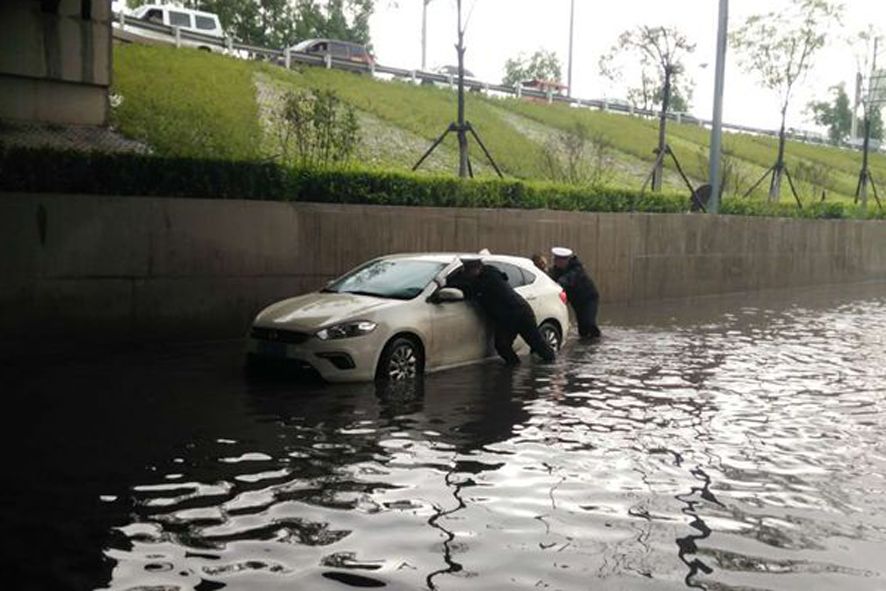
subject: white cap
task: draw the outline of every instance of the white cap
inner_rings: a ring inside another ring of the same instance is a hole
[[[466,265],[469,264],[476,264],[482,262],[482,257],[478,255],[468,254],[469,255],[464,255],[460,257],[461,263]]]
[[[571,249],[563,247],[554,247],[551,251],[553,256],[559,258],[567,258],[572,257],[574,253]]]

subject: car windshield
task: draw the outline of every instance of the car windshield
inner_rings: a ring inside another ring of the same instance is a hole
[[[366,264],[330,284],[324,291],[338,293],[350,293],[377,297],[408,300],[418,296],[436,276],[446,267],[445,263],[431,261],[402,259],[381,259]]]

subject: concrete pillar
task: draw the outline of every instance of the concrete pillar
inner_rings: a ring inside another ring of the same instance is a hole
[[[522,84],[518,82],[515,87],[515,93],[517,98],[522,98]]]
[[[330,53],[326,53],[324,58],[325,62],[325,65],[327,69],[331,69],[332,67],[332,57]]]
[[[634,114],[635,116],[635,108],[633,104],[630,104],[629,107],[629,114],[633,116]]]
[[[609,112],[609,105],[608,101],[604,100],[603,103],[603,111],[605,112]]]
[[[181,46],[181,32],[180,27],[176,26],[173,26],[173,30],[175,39],[175,44],[176,48],[180,48]]]
[[[228,52],[233,52],[233,39],[231,36],[227,35],[225,37],[225,46]]]
[[[416,84],[417,82],[417,75],[416,70],[411,70],[410,75],[411,80],[413,84]]]
[[[677,113],[676,116],[676,121],[678,124],[682,123],[682,113]]]
[[[284,49],[284,63],[285,67],[287,70],[291,68],[291,49],[287,47],[287,48]]]
[[[449,88],[451,91],[454,87],[454,80],[452,75],[450,73],[448,76],[448,82]]]
[[[118,15],[118,20],[121,27],[125,25],[125,16],[124,12],[121,11]]]
[[[548,104],[552,104],[553,102],[553,90],[548,88],[547,93],[547,100]]]

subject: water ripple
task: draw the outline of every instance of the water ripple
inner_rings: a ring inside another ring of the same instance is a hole
[[[133,518],[105,554],[116,564],[109,588],[180,588],[216,584],[233,588],[331,588],[388,586],[405,589],[601,588],[606,589],[886,589],[882,557],[886,552],[886,395],[886,295],[880,290],[860,298],[828,296],[826,301],[713,300],[708,306],[690,304],[668,311],[629,311],[609,326],[601,342],[570,347],[553,367],[528,364],[512,372],[493,364],[432,376],[422,385],[377,391],[373,386],[308,388],[280,382],[235,393],[231,418],[179,443],[156,473],[128,489]]]

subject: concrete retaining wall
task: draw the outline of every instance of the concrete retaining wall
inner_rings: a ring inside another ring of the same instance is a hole
[[[11,342],[51,339],[103,341],[155,338],[203,339],[241,335],[255,311],[276,299],[318,288],[327,280],[376,255],[408,251],[476,251],[480,249],[528,255],[561,244],[574,248],[592,270],[606,302],[628,303],[645,300],[886,278],[886,222],[820,221],[662,214],[601,214],[543,211],[453,209],[59,195],[0,194],[0,277],[0,340]]]

